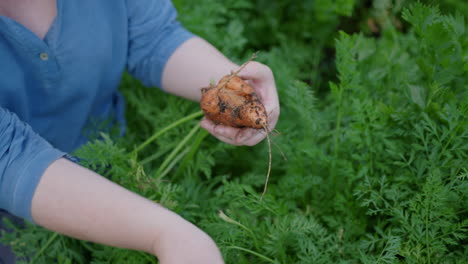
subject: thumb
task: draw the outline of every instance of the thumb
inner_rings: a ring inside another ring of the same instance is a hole
[[[239,72],[238,76],[244,79],[252,80],[254,81],[259,80],[266,81],[272,79],[273,75],[273,74],[270,68],[263,64],[255,61],[251,61],[246,65],[244,69],[243,69]]]

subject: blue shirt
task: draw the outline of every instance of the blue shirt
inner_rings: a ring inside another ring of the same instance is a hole
[[[43,40],[15,21],[7,17],[0,16],[0,207],[16,215],[32,221],[30,209],[32,197],[38,182],[44,171],[52,162],[86,142],[88,132],[96,129],[96,125],[101,121],[110,119],[122,125],[124,108],[123,98],[117,90],[123,71],[127,70],[146,85],[161,87],[162,72],[168,59],[178,46],[192,36],[176,19],[177,14],[170,0],[57,0],[57,17]]]

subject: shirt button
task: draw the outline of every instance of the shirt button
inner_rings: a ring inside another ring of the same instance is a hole
[[[39,56],[41,60],[46,61],[49,59],[49,55],[46,53],[40,53],[40,56]]]

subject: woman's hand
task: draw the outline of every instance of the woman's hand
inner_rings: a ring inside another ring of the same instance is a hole
[[[269,67],[258,62],[253,61],[247,64],[245,68],[237,75],[247,81],[252,85],[264,106],[267,112],[268,120],[268,131],[272,131],[275,127],[279,117],[280,109],[276,87],[273,74]],[[211,120],[204,118],[201,123],[202,127],[212,134],[221,141],[234,145],[246,145],[251,146],[255,145],[261,141],[266,137],[265,131],[251,128],[235,128],[219,124],[215,124]]]
[[[167,62],[163,75],[163,89],[168,92],[195,101],[200,101],[201,97],[201,87],[205,87],[209,84],[210,80],[218,81],[224,76],[239,69],[239,66],[233,63],[228,59],[213,46],[201,38],[192,38],[180,46],[174,53]],[[266,109],[268,117],[268,128],[271,132],[277,123],[280,111],[279,103],[273,74],[270,68],[258,62],[252,61],[237,75],[249,82],[253,87]],[[265,131],[245,128],[241,129],[234,128],[221,125],[216,125],[206,118],[201,122],[202,127],[219,139],[227,143],[235,145],[254,145],[263,140],[266,136]]]

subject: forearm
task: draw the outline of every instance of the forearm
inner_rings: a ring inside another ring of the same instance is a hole
[[[64,159],[60,159],[52,164],[43,175],[34,195],[32,205],[32,212],[33,218],[38,224],[55,231],[77,238],[119,247],[144,251],[161,256],[165,246],[163,243],[171,234],[170,230],[181,229],[194,230],[190,223],[159,205],[137,195],[98,175],[93,172]]]
[[[196,37],[188,40],[183,44],[172,54],[167,63],[164,70],[162,79],[163,89],[168,92],[195,101],[199,101],[201,97],[201,93],[200,88],[208,86],[211,80],[217,81],[227,74],[237,69],[238,65],[234,64],[214,47],[203,39]]]

